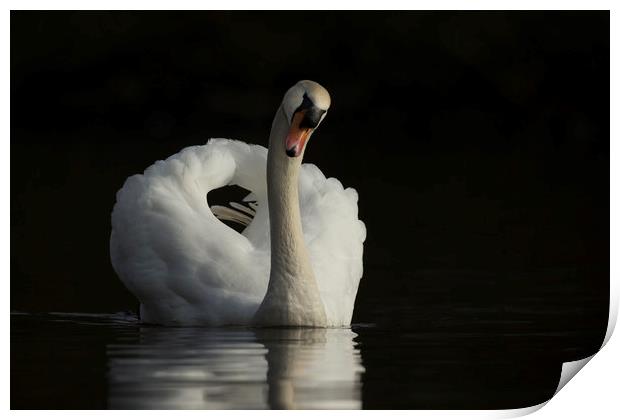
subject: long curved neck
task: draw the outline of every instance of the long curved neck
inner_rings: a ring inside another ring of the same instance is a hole
[[[303,238],[298,192],[299,176],[303,154],[295,158],[288,157],[285,152],[283,140],[287,133],[286,126],[278,121],[285,118],[276,115],[270,136],[267,167],[267,181],[270,223],[272,263],[271,272],[273,273],[279,270],[291,271],[298,270],[309,264],[307,252]],[[279,114],[283,113],[280,109]]]
[[[303,153],[294,159],[286,155],[284,143],[288,130],[288,124],[284,113],[280,107],[273,121],[270,137],[267,165],[267,178],[271,247],[271,269],[267,293],[254,319],[258,325],[271,325],[326,326],[325,310],[318,289],[303,236],[298,194],[299,175]]]

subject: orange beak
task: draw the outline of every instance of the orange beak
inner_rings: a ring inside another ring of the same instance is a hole
[[[292,120],[288,134],[285,141],[286,153],[289,157],[298,157],[303,151],[307,140],[312,132],[312,128],[299,128],[306,112],[305,110],[300,110],[295,113]]]

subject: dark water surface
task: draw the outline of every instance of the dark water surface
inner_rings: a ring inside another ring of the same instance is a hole
[[[429,281],[433,273],[419,274],[420,299],[409,293],[388,302],[379,296],[359,296],[362,315],[374,323],[358,323],[342,329],[173,328],[143,325],[134,313],[96,314],[64,313],[31,314],[14,311],[11,316],[11,409],[29,408],[196,409],[296,408],[473,409],[519,408],[540,403],[551,398],[559,380],[562,362],[581,358],[593,353],[600,346],[605,330],[606,298],[577,289],[576,275],[556,274],[565,284],[560,290],[550,274],[543,286],[534,273],[524,277],[520,295],[516,290],[503,301],[487,302],[482,288],[493,290],[494,278],[479,275],[463,284],[479,293],[449,298],[438,289],[447,287],[445,282]]]

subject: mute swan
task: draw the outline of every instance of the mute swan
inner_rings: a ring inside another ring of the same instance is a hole
[[[141,303],[140,314],[144,322],[170,325],[209,325],[305,326],[324,327],[350,325],[355,298],[362,273],[362,253],[366,232],[364,224],[358,219],[357,192],[333,178],[326,178],[315,165],[301,163],[307,141],[325,116],[330,104],[329,93],[315,81],[300,81],[287,91],[272,123],[268,152],[264,147],[226,139],[210,139],[206,145],[189,147],[163,161],[158,161],[140,174],[129,177],[117,194],[113,211],[110,245],[111,262],[118,276]],[[227,185],[238,185],[252,192],[245,200],[256,202],[252,209],[231,203],[237,210],[216,206],[209,208],[206,197],[208,192]],[[236,220],[248,225],[241,234],[222,223],[215,215],[223,219]]]

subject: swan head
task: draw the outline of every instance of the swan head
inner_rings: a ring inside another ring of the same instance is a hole
[[[289,125],[288,133],[286,137],[284,146],[287,156],[294,158],[299,157],[302,153],[306,143],[313,132],[318,126],[324,118],[330,106],[331,101],[330,96],[326,89],[319,84],[309,80],[302,80],[297,83],[286,92],[281,107]]]

